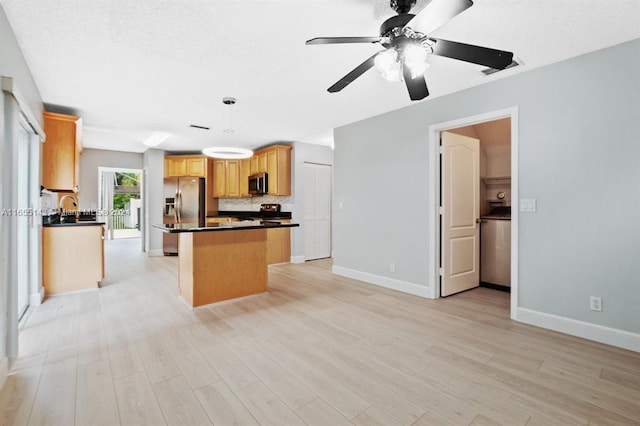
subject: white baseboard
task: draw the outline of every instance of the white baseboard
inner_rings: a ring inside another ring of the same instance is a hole
[[[332,271],[334,274],[362,281],[379,286],[406,293],[426,298],[429,298],[430,292],[430,287],[420,285],[383,276],[376,275],[351,269],[338,266],[333,266]]]
[[[148,252],[148,256],[151,257],[157,257],[164,256],[164,252],[161,248],[160,250],[149,250]]]
[[[4,357],[0,362],[0,390],[1,390],[8,376],[8,358]]]
[[[305,257],[304,255],[301,255],[297,256],[291,256],[290,261],[293,264],[300,264],[305,262]]]
[[[581,321],[523,308],[518,308],[517,313],[517,320],[529,324],[571,335],[626,349],[633,351],[640,352],[640,334],[630,332]]]
[[[38,292],[30,294],[29,299],[29,305],[32,306],[37,306],[41,304],[43,302],[45,294],[44,288],[45,287],[41,286],[38,291]]]

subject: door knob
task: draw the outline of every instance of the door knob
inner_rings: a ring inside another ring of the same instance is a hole
[[[478,218],[476,218],[475,223],[478,224],[482,222],[482,219]]]

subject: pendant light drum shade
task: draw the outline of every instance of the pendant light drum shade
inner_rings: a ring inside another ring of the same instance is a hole
[[[215,146],[204,148],[202,151],[204,155],[215,158],[224,159],[244,159],[249,158],[253,155],[253,151],[248,149],[235,146]],[[228,133],[234,133],[232,116],[232,106],[236,103],[236,99],[232,97],[224,97],[222,101],[224,105],[228,106],[229,112],[229,122],[227,127],[223,128],[223,132]]]
[[[203,154],[213,158],[228,159],[242,159],[249,158],[253,155],[253,151],[248,149],[236,147],[207,147],[202,150]]]

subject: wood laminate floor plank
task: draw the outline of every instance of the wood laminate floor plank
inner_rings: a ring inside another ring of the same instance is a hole
[[[145,373],[141,372],[136,374],[115,380],[114,383],[121,423],[124,425],[161,425],[166,424],[160,407],[150,383]]]
[[[209,417],[215,425],[244,425],[249,426],[258,424],[255,419],[226,384],[223,380],[221,380],[212,384],[205,386],[194,391],[197,398]]]
[[[31,308],[21,325],[20,353],[0,394],[0,425],[44,424],[70,425],[101,424],[345,424],[484,425],[499,424],[536,426],[640,423],[640,354],[512,321],[509,316],[509,294],[482,287],[437,301],[424,299],[331,274],[331,260],[269,266],[269,294],[236,302],[191,309],[178,300],[176,257],[149,257],[139,251],[139,240],[107,240],[107,276],[97,291],[48,297],[42,305]]]
[[[42,370],[42,365],[33,367],[25,368],[10,374],[0,392],[0,425],[26,425],[30,417],[39,383]]]
[[[275,426],[286,425],[291,426],[302,425],[306,424],[274,394],[262,383],[257,383],[235,392],[237,396],[261,425],[271,425]]]
[[[323,426],[327,425],[338,426],[347,426],[353,424],[328,404],[321,399],[317,398],[296,410],[296,414],[306,423],[311,426]]]
[[[29,426],[44,425],[70,425],[75,424],[76,390],[76,382],[77,360],[74,358],[54,363],[47,364],[43,367],[37,392],[28,424]]]
[[[113,379],[110,368],[109,361],[105,360],[86,365],[78,366],[76,409],[75,423],[81,425],[102,425],[107,426],[119,424],[119,414],[117,405]]]
[[[201,425],[214,424],[208,417],[189,386],[183,377],[175,377],[166,381],[152,385],[164,415],[169,425]]]

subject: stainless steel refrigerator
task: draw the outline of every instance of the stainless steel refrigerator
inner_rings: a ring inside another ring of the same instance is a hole
[[[183,178],[166,178],[164,181],[164,205],[163,224],[194,223],[204,227],[205,223],[205,178],[185,177]],[[174,233],[163,233],[163,250],[165,255],[178,255],[178,234]]]

